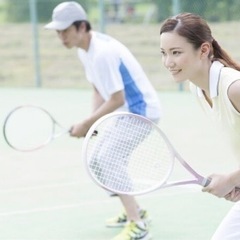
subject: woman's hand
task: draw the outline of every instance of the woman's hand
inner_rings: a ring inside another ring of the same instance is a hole
[[[229,201],[236,202],[240,200],[240,188],[234,188],[232,192],[228,193],[224,198]]]
[[[212,180],[211,181],[210,184],[202,189],[203,192],[207,192],[212,194],[220,198],[224,198],[227,196],[226,200],[235,199],[234,194],[235,196],[235,185],[233,184],[229,175],[213,174],[208,177]],[[233,195],[230,194],[232,193]]]

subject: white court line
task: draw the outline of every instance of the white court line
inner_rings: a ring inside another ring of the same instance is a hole
[[[97,202],[99,205],[99,201],[101,203],[106,203],[110,202],[110,199],[106,200],[98,201],[89,201],[81,203],[71,204],[62,205],[45,208],[36,208],[24,210],[19,210],[15,211],[5,212],[0,213],[0,216],[4,216],[21,215],[34,213],[43,212],[47,212],[59,210],[66,209],[76,208],[91,205],[95,205]]]
[[[0,194],[15,192],[16,192],[33,191],[41,189],[48,189],[61,187],[77,185],[80,185],[81,182],[79,181],[75,181],[71,182],[58,184],[52,184],[40,185],[32,187],[31,186],[27,187],[12,188],[8,189],[0,190]]]
[[[1,218],[2,217],[6,216],[23,215],[42,212],[47,212],[60,210],[76,208],[89,206],[99,204],[110,203],[112,200],[112,198],[109,198],[105,200],[97,200],[91,201],[87,200],[87,201],[81,203],[77,203],[61,205],[49,207],[41,208],[37,208],[22,210],[20,210],[5,212],[0,213]],[[172,189],[171,191],[161,191],[161,190],[150,193],[152,194],[147,194],[139,196],[137,197],[146,198],[150,198],[158,196],[160,197],[177,195],[189,193],[199,193],[199,188],[192,186],[188,185],[190,186],[178,186],[174,188],[178,189],[182,189],[181,190],[176,192]],[[79,182],[69,182],[71,183],[61,184],[63,185],[58,184],[46,186],[40,186],[33,188],[27,188],[15,189],[15,191],[24,191],[33,189],[34,190],[42,188],[51,188],[55,186],[59,187],[62,186],[67,186],[75,184],[79,184]],[[183,191],[184,188],[187,191]]]
[[[14,188],[4,189],[0,189],[0,194],[9,193],[21,192],[28,191],[33,191],[43,189],[47,189],[63,187],[78,185],[80,185],[84,182],[78,181],[73,181],[71,182],[66,183],[52,184],[41,185],[33,186],[24,187]],[[174,186],[175,189],[188,189],[194,190],[199,189],[199,187],[194,185],[182,185],[184,186],[178,185],[180,186]],[[155,192],[162,191],[160,190],[155,190]],[[172,189],[170,188],[164,188],[167,189]]]

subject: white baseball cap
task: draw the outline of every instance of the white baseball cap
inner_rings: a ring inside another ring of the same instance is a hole
[[[44,26],[44,28],[48,29],[57,30],[63,30],[67,28],[72,25],[73,22],[78,21],[87,20],[87,16],[85,11],[82,7],[81,5],[76,2],[72,1],[68,1],[70,2],[65,2],[61,3],[54,8],[52,15],[52,22],[51,22]]]

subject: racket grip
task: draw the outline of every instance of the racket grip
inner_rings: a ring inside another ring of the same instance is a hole
[[[209,185],[212,179],[210,178],[204,178],[202,184],[203,187],[205,187]]]
[[[92,133],[92,136],[97,136],[98,135],[98,131],[97,130],[93,130],[95,131]]]
[[[212,179],[210,178],[205,178],[203,182],[203,186],[205,187],[209,185]],[[236,186],[238,187],[235,187],[236,192],[237,191],[240,191],[240,187]]]

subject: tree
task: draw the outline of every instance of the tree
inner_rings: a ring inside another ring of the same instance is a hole
[[[29,22],[30,20],[30,1],[32,0],[5,0],[5,5],[7,14],[6,18],[8,18],[6,20],[10,22]],[[35,0],[37,5],[37,9],[38,19],[41,22],[45,22],[50,20],[52,14],[52,10],[53,10],[55,6],[64,1],[60,0]],[[87,10],[88,4],[86,3],[90,1],[85,0],[75,0],[78,2]]]
[[[173,5],[178,1],[179,8],[180,12],[190,12],[198,14],[203,17],[208,21],[226,21],[239,20],[240,16],[239,17],[240,0],[227,0],[229,1],[223,0],[151,0],[157,6],[158,12],[158,21],[161,21],[173,15]]]

